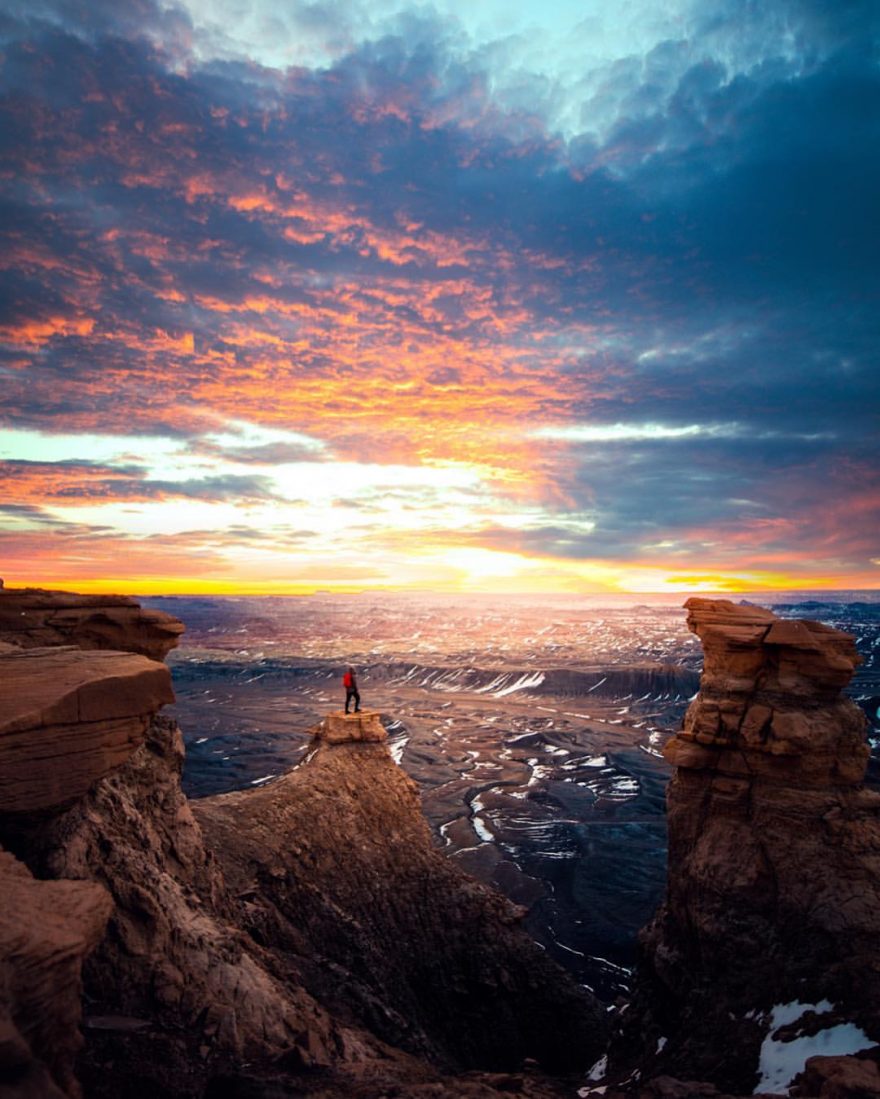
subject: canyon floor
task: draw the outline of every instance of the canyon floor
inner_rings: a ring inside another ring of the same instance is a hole
[[[314,723],[342,703],[341,674],[349,663],[357,669],[363,705],[381,711],[395,758],[419,785],[423,809],[439,846],[462,867],[529,909],[525,927],[547,952],[608,1003],[627,991],[636,933],[649,920],[662,896],[666,870],[665,787],[670,774],[660,749],[677,728],[699,681],[700,650],[677,604],[628,601],[609,606],[582,600],[381,595],[298,598],[174,598],[146,601],[185,620],[188,634],[170,658],[178,701],[174,710],[187,740],[184,788],[193,797],[269,784],[302,761]],[[880,606],[851,597],[833,602],[776,604],[777,613],[815,617],[855,634],[864,662],[850,690],[873,721],[871,782],[878,779],[877,705],[880,700]]]

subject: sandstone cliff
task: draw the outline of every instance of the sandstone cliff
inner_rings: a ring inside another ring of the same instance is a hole
[[[82,970],[87,1042],[75,1070],[90,1099],[267,1095],[275,1088],[318,1096],[406,1094],[442,1096],[559,1095],[558,1085],[538,1073],[443,1077],[462,1068],[513,1069],[531,1055],[555,1069],[589,1061],[602,1043],[604,1020],[597,1007],[517,928],[518,912],[454,868],[433,850],[413,786],[392,761],[376,718],[328,719],[319,751],[301,769],[270,788],[216,800],[199,808],[207,837],[179,786],[184,744],[176,724],[156,713],[172,697],[168,668],[131,652],[84,652],[73,647],[23,649],[15,645],[0,654],[0,841],[6,848],[0,868],[10,902],[0,919],[0,941],[7,947],[0,979],[0,1088],[7,1099],[79,1094],[71,1060],[79,1044],[79,975]]]
[[[142,740],[154,712],[174,699],[169,672],[165,665],[128,652],[88,652],[68,647],[56,649],[12,649],[0,654],[0,812],[46,809],[79,799],[102,777],[123,764]]]
[[[641,1062],[642,1076],[664,1072],[683,1079],[710,1081],[731,1092],[749,1094],[759,1082],[767,1090],[783,1090],[769,1063],[792,1039],[824,1034],[858,1048],[880,1041],[880,796],[861,786],[868,754],[862,711],[841,695],[858,661],[852,639],[820,623],[780,620],[768,611],[722,601],[688,600],[688,625],[703,641],[705,664],[699,695],[688,710],[682,731],[667,744],[666,757],[677,769],[668,790],[669,869],[666,901],[643,935],[638,995],[625,1020],[618,1064]]]
[[[522,913],[498,894],[477,883],[435,849],[420,808],[416,786],[392,761],[377,714],[331,715],[319,729],[315,747],[304,765],[266,788],[200,800],[193,807],[241,904],[241,921],[259,941],[277,943],[299,967],[310,991],[340,1017],[368,1028],[388,1042],[450,1068],[515,1068],[528,1056],[555,1070],[586,1066],[604,1048],[604,1012],[517,926]]]
[[[0,642],[27,649],[46,646],[71,645],[87,650],[102,649],[135,652],[160,662],[178,644],[185,627],[179,620],[164,612],[141,608],[135,599],[123,596],[92,596],[38,589],[9,589],[0,586]]]

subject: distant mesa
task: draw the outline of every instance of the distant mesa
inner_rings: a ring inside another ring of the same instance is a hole
[[[355,742],[376,743],[387,740],[387,733],[381,722],[379,713],[375,711],[363,711],[353,714],[345,714],[342,710],[327,715],[315,730],[315,739],[330,744],[338,744]]]
[[[0,585],[0,642],[26,649],[45,646],[72,645],[85,650],[114,650],[138,653],[153,660],[162,661],[177,644],[186,627],[177,618],[162,611],[142,608],[138,602],[130,597],[111,595],[85,595],[32,588],[10,589]]]

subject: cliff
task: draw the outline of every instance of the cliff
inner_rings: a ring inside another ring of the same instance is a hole
[[[87,652],[68,647],[56,649],[10,649],[0,654],[0,812],[47,809],[81,797],[100,779],[122,764],[142,741],[154,712],[174,699],[170,674],[165,665],[127,652]]]
[[[28,870],[9,853],[0,849],[0,1084],[3,1096],[28,1096],[61,1099],[65,1095],[76,1097],[81,1093],[73,1071],[75,1057],[82,1044],[80,1032],[83,960],[102,938],[112,905],[108,893],[96,884],[70,881],[45,882],[35,880]]]
[[[300,968],[308,989],[339,1017],[365,1027],[388,1042],[450,1069],[474,1068],[513,1069],[527,1056],[558,1072],[588,1065],[603,1049],[605,1022],[599,1005],[559,969],[519,927],[522,911],[462,872],[436,849],[421,811],[416,786],[391,759],[377,714],[363,713],[357,716],[330,715],[317,731],[315,747],[304,765],[263,789],[200,800],[193,808],[235,894],[241,901],[241,921],[256,939],[278,943]]]
[[[0,584],[0,642],[26,649],[50,646],[72,645],[85,650],[101,649],[134,652],[158,661],[164,660],[170,650],[178,645],[184,626],[179,620],[166,613],[142,608],[134,599],[123,596],[92,596],[38,589],[7,589]]]
[[[858,661],[852,638],[817,622],[779,620],[769,611],[703,599],[688,600],[688,626],[702,640],[705,661],[699,694],[687,712],[682,731],[668,743],[664,754],[676,769],[668,790],[669,867],[666,900],[643,935],[637,997],[625,1020],[618,1064],[640,1063],[642,1075],[664,1073],[687,1080],[706,1080],[737,1094],[784,1089],[793,1073],[772,1067],[786,1057],[803,1062],[811,1046],[842,1042],[850,1053],[880,1040],[880,796],[861,786],[868,755],[863,712],[841,695]]]
[[[0,1089],[7,1099],[77,1097],[81,1083],[89,1099],[295,1094],[325,1096],[398,1094],[444,1096],[559,1096],[559,1085],[532,1066],[526,1074],[516,1071],[530,1055],[556,1071],[593,1060],[604,1039],[604,1013],[518,929],[519,912],[453,867],[433,850],[414,787],[392,761],[376,715],[329,716],[310,760],[274,786],[192,807],[179,788],[184,745],[177,725],[157,712],[173,698],[166,666],[133,652],[6,645],[0,654],[0,872],[6,905],[0,916]],[[119,644],[134,649],[142,636],[136,623]]]

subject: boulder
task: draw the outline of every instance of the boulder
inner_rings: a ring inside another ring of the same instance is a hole
[[[880,1094],[880,1046],[858,1054],[847,1056],[815,1056],[808,1059],[804,1071],[797,1077],[791,1095],[816,1099],[872,1099]]]

